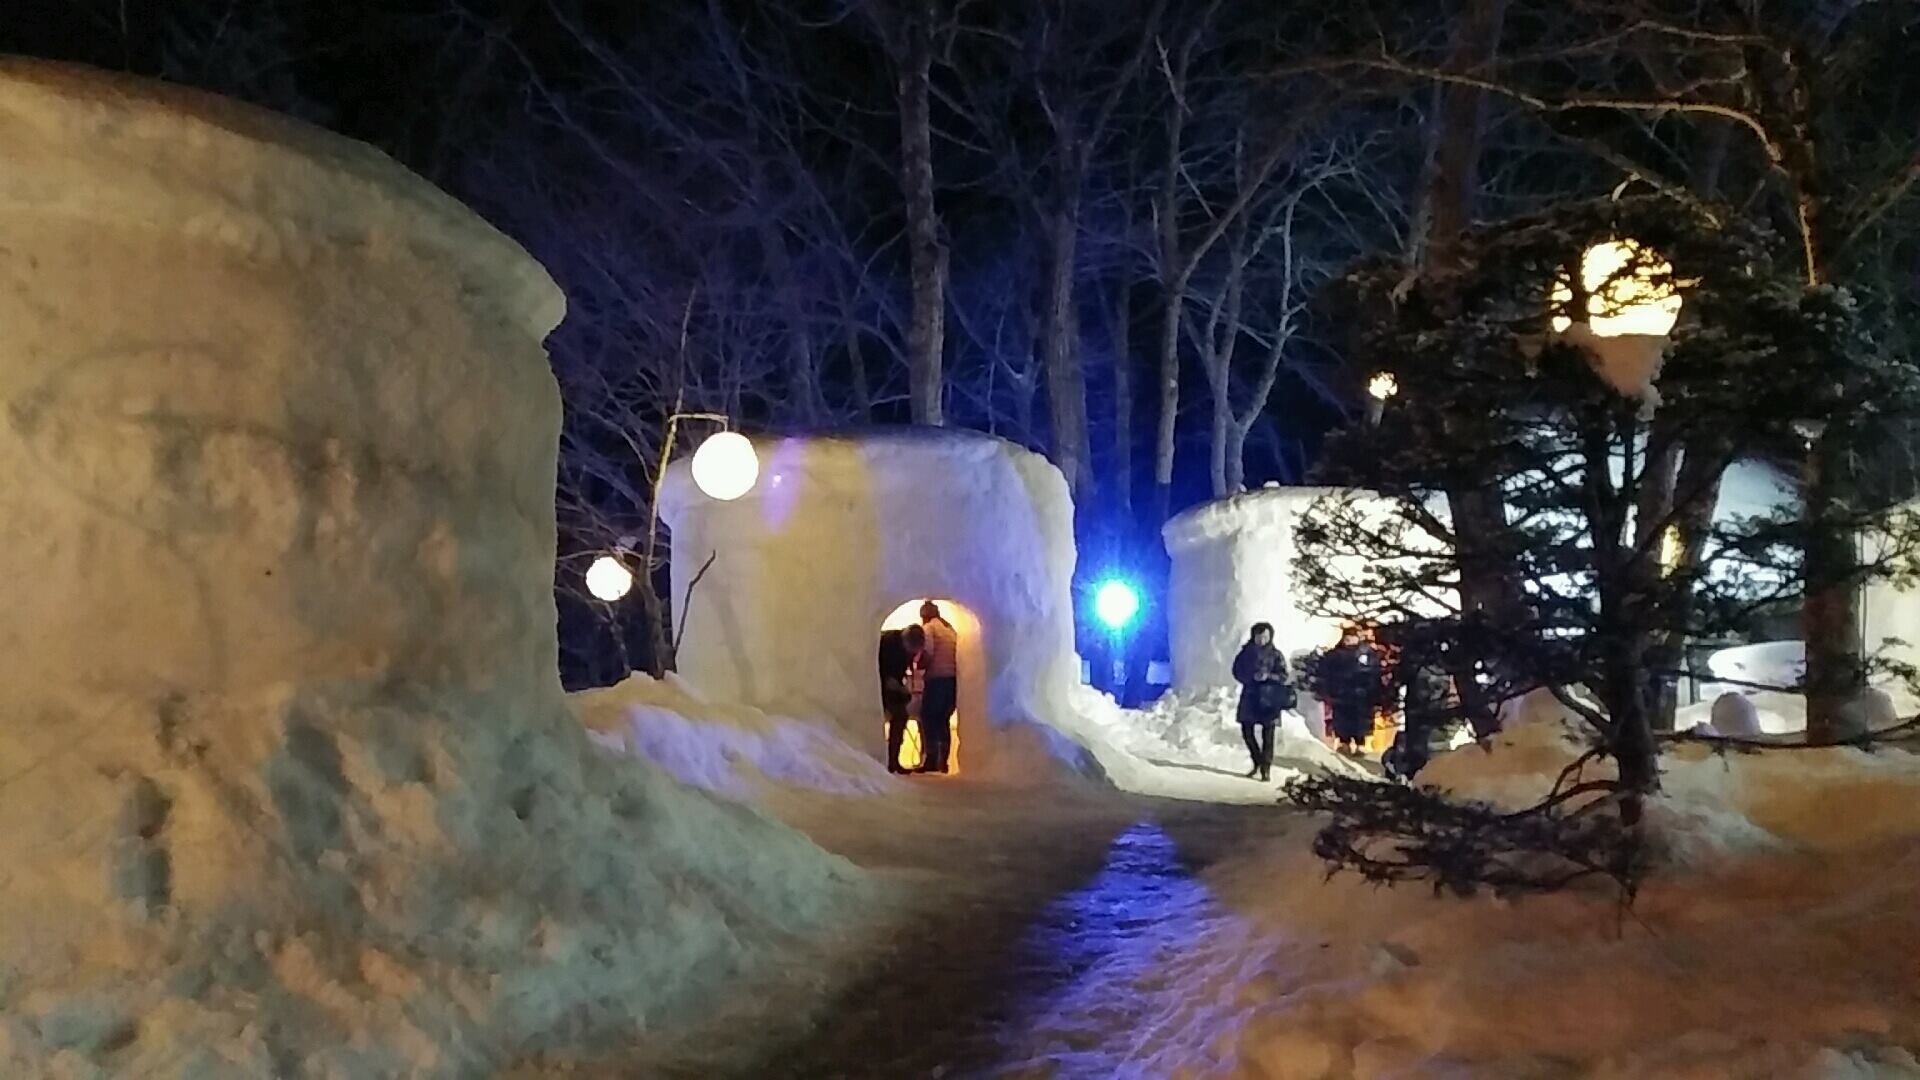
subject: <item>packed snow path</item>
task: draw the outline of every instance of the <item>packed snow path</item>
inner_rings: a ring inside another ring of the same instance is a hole
[[[1186,993],[1155,994],[1159,977],[1201,941],[1237,921],[1195,877],[1221,857],[1302,823],[1275,805],[1231,806],[1114,797],[1076,798],[1057,793],[992,787],[961,780],[924,782],[907,798],[795,808],[782,812],[823,844],[906,886],[908,914],[868,973],[825,1009],[807,1035],[742,1071],[742,1075],[797,1078],[1004,1077],[1125,1077],[1138,1075],[1145,1043],[1224,1029],[1205,1013],[1232,1009],[1231,1001],[1194,1000]]]

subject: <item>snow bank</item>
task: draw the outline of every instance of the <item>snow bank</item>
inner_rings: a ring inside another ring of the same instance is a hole
[[[638,1039],[703,1015],[737,980],[789,955],[797,935],[833,922],[863,895],[856,871],[780,824],[594,750],[568,712],[556,676],[553,481],[560,403],[540,342],[562,313],[562,298],[535,262],[462,208],[370,149],[266,114],[179,90],[54,66],[0,61],[0,222],[4,222],[0,449],[0,553],[10,582],[0,644],[0,1076],[493,1076],[532,1056]]]
[[[617,686],[572,694],[573,709],[601,745],[651,761],[681,781],[739,801],[751,801],[764,784],[835,794],[864,795],[896,790],[900,785],[877,759],[846,742],[836,727],[824,723],[769,715],[751,707],[707,702],[672,673],[659,682],[644,674],[634,674]]]
[[[1681,743],[1664,751],[1660,760],[1662,792],[1649,806],[1655,832],[1674,860],[1683,863],[1780,845],[1842,849],[1874,844],[1901,834],[1920,837],[1920,756],[1898,749],[1821,748],[1746,752],[1699,743]],[[1418,781],[1460,798],[1474,799],[1512,810],[1531,805],[1547,795],[1557,777],[1594,742],[1590,730],[1543,691],[1536,691],[1503,731],[1485,742],[1435,756]],[[1614,776],[1611,761],[1583,766],[1587,779]],[[1844,816],[1822,804],[1848,807]]]
[[[1204,940],[1155,981],[1170,1000],[1224,997],[1239,1006],[1234,1026],[1210,1044],[1211,1058],[1195,1074],[1312,1079],[1354,1076],[1826,1077],[1915,1075],[1920,1019],[1912,1007],[1920,982],[1912,957],[1920,942],[1920,854],[1911,844],[1841,867],[1784,853],[1758,853],[1715,871],[1652,883],[1626,919],[1608,896],[1572,893],[1505,903],[1489,898],[1439,901],[1421,889],[1375,889],[1347,877],[1322,882],[1312,855],[1298,840],[1244,856],[1208,875],[1213,893],[1256,925],[1248,933]],[[1238,975],[1240,981],[1215,989],[1213,981]]]
[[[1213,1007],[1213,1027],[1193,1032],[1169,1023],[1141,1036],[1136,1052],[1157,1055],[1166,1074],[1306,1078],[1413,1076],[1912,1076],[1920,1044],[1920,871],[1920,755],[1843,749],[1724,755],[1690,745],[1662,759],[1667,791],[1650,813],[1671,855],[1626,917],[1606,889],[1575,890],[1510,902],[1488,896],[1444,900],[1417,886],[1381,890],[1345,874],[1329,880],[1309,848],[1310,826],[1231,858],[1204,874],[1206,899],[1232,915],[1160,962],[1134,987],[1133,1014],[1170,1018]],[[1499,795],[1526,781],[1539,791],[1579,749],[1579,735],[1536,700],[1530,718],[1494,740],[1491,754],[1474,747],[1438,757],[1431,769],[1459,794]]]
[[[926,597],[957,601],[980,623],[979,642],[963,643],[959,705],[962,772],[996,778],[1083,772],[1092,766],[1087,752],[1058,737],[1079,668],[1072,643],[1073,508],[1063,476],[1041,456],[993,436],[954,430],[876,428],[835,435],[757,439],[763,467],[759,485],[745,498],[723,504],[699,494],[683,461],[669,470],[660,510],[672,530],[673,599],[684,607],[685,632],[677,660],[688,685],[709,700],[740,702],[771,714],[824,720],[837,726],[848,741],[882,757],[876,647],[882,621],[900,605]],[[712,565],[689,595],[689,585],[712,555]]]

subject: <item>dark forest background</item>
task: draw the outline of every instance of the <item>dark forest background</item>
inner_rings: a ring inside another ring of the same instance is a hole
[[[1389,254],[1415,274],[1442,267],[1466,227],[1629,190],[1727,207],[1768,227],[1815,285],[1847,288],[1868,308],[1889,345],[1910,352],[1920,285],[1920,6],[1903,0],[1461,0],[1423,5],[1370,0],[635,0],[15,0],[0,23],[0,49],[157,76],[260,103],[375,144],[476,208],[543,261],[569,294],[569,316],[549,344],[567,408],[558,485],[562,666],[569,685],[602,683],[653,661],[641,603],[601,606],[580,580],[589,559],[645,532],[664,419],[677,403],[772,432],[876,422],[941,423],[985,430],[1049,454],[1074,487],[1084,576],[1127,573],[1156,591],[1165,578],[1157,530],[1171,512],[1246,487],[1308,480],[1324,435],[1362,412],[1364,379],[1394,358],[1361,355],[1341,277],[1359,260]],[[1914,432],[1888,430],[1870,472],[1887,489],[1912,489]],[[1160,628],[1150,618],[1136,660],[1158,654]]]

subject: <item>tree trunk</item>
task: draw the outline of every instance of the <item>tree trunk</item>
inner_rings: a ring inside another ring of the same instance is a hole
[[[1228,377],[1225,372],[1214,371],[1209,373],[1209,381],[1212,388],[1209,440],[1210,457],[1209,462],[1211,488],[1214,499],[1222,498],[1231,493],[1227,480],[1228,443],[1230,434],[1235,426],[1227,387],[1221,385]]]
[[[1169,514],[1175,450],[1176,423],[1179,404],[1179,331],[1184,305],[1185,282],[1183,276],[1170,283],[1164,300],[1166,307],[1163,315],[1158,362],[1159,388],[1159,406],[1154,473],[1155,483],[1155,520],[1163,522]]]
[[[916,424],[943,425],[942,380],[944,298],[947,256],[939,236],[939,223],[935,204],[930,113],[930,81],[934,0],[915,0],[904,20],[905,47],[896,84],[902,127],[902,183],[906,206],[912,294],[908,342],[908,357],[911,418]]]
[[[794,414],[803,424],[818,424],[825,409],[805,307],[800,297],[785,236],[775,223],[768,219],[761,226],[761,240],[783,318],[787,325],[784,336],[788,352],[788,389]]]
[[[1252,424],[1235,419],[1229,426],[1225,451],[1225,492],[1230,495],[1245,490],[1244,462],[1245,446]]]
[[[668,615],[656,588],[651,570],[643,568],[641,572],[634,575],[641,615],[646,624],[648,636],[648,673],[655,679],[663,678],[666,671],[673,667],[675,661],[668,626]],[[620,642],[623,665],[627,665],[625,639],[626,628],[616,614],[610,625]]]
[[[1091,478],[1085,378],[1078,347],[1078,316],[1074,293],[1076,252],[1080,198],[1078,170],[1063,162],[1054,205],[1048,219],[1048,236],[1051,258],[1045,329],[1045,368],[1048,386],[1053,455],[1077,501],[1083,499],[1089,491]],[[1057,150],[1062,156],[1078,154],[1071,145]]]
[[[1809,525],[1805,553],[1805,595],[1800,618],[1806,653],[1807,740],[1813,743],[1829,743],[1843,736],[1845,726],[1839,711],[1866,687],[1866,668],[1858,621],[1860,599],[1854,534],[1845,522],[1833,522],[1854,492],[1856,478],[1852,452],[1857,434],[1849,423],[1834,423],[1811,445],[1806,466],[1805,516]],[[1769,149],[1791,181],[1791,195],[1801,240],[1804,275],[1809,288],[1825,284],[1838,233],[1829,220],[1819,149],[1814,140],[1813,98],[1803,65],[1793,54],[1758,48],[1745,50],[1756,76],[1752,84],[1775,141]]]
[[[1472,225],[1484,92],[1476,86],[1449,81],[1438,89],[1428,148],[1415,257],[1422,272],[1443,274],[1456,267],[1457,240]],[[1506,530],[1504,505],[1497,487],[1480,484],[1446,491],[1461,574],[1458,585],[1463,613],[1497,619],[1508,608],[1511,573],[1494,541]],[[1505,0],[1471,0],[1455,39],[1450,67],[1466,72],[1484,65],[1496,55],[1504,18]],[[1480,688],[1469,657],[1461,655],[1453,660],[1453,673],[1466,714],[1477,736],[1490,734],[1498,725],[1494,704]]]
[[[1129,286],[1123,282],[1119,287],[1113,311],[1110,335],[1114,408],[1114,443],[1113,447],[1114,481],[1109,487],[1108,496],[1114,500],[1123,528],[1130,532],[1132,515],[1132,429],[1133,397],[1131,373],[1131,300]]]
[[[1664,534],[1674,516],[1678,469],[1681,456],[1680,444],[1668,425],[1656,420],[1648,440],[1648,457],[1641,471],[1634,513],[1634,544],[1636,551],[1653,553],[1651,558],[1639,557],[1634,564],[1643,579],[1638,586],[1651,596],[1659,587],[1659,577],[1674,571],[1663,564]],[[1650,644],[1647,653],[1649,725],[1656,730],[1671,730],[1677,699],[1674,665],[1659,663],[1661,650]]]
[[[868,370],[865,362],[860,331],[856,328],[849,332],[846,346],[851,370],[852,391],[856,408],[863,422],[872,421],[872,401]]]
[[[1728,450],[1723,440],[1697,441],[1684,450],[1674,488],[1675,509],[1672,521],[1680,536],[1680,556],[1673,573],[1690,578],[1698,569],[1717,503]],[[1687,626],[1691,623],[1694,606],[1693,589],[1675,598],[1676,610],[1668,623],[1676,629],[1655,640],[1648,663],[1657,672],[1679,671],[1686,662]],[[1655,730],[1672,730],[1678,705],[1676,687],[1669,687],[1655,707],[1651,722]]]
[[[1806,657],[1807,742],[1829,744],[1846,736],[1840,710],[1857,696],[1865,684],[1865,663],[1860,635],[1855,540],[1848,530],[1828,524],[1825,519],[1842,509],[1844,494],[1852,487],[1851,441],[1845,426],[1836,424],[1815,442],[1808,455],[1805,516],[1809,526],[1804,558],[1805,594],[1800,618]]]
[[[1485,94],[1479,87],[1449,80],[1437,89],[1434,118],[1431,124],[1415,253],[1418,266],[1444,272],[1454,268],[1455,239],[1463,235],[1472,222]],[[1470,0],[1464,21],[1460,24],[1449,64],[1454,71],[1471,71],[1489,63],[1497,53],[1507,0]]]

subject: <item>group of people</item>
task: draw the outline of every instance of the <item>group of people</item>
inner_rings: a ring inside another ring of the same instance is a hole
[[[1343,631],[1339,644],[1319,658],[1315,671],[1317,685],[1328,712],[1328,727],[1340,754],[1362,756],[1379,708],[1403,694],[1404,724],[1392,747],[1383,756],[1383,768],[1396,779],[1410,779],[1438,749],[1445,748],[1459,724],[1447,661],[1447,644],[1437,636],[1411,628],[1403,633],[1398,656],[1389,669],[1380,652],[1351,626]],[[1294,707],[1298,696],[1287,659],[1275,643],[1272,624],[1256,622],[1232,664],[1232,674],[1242,687],[1236,715],[1252,762],[1248,777],[1269,781],[1273,758],[1275,729],[1282,713]]]
[[[958,637],[954,626],[946,619],[937,604],[927,600],[919,610],[920,623],[882,633],[877,657],[887,725],[889,771],[895,773],[921,772],[945,774],[949,771],[952,740],[952,720],[957,704],[958,672]],[[912,716],[916,682],[920,685],[918,717],[923,757],[919,765],[909,770],[900,763],[906,728]]]

